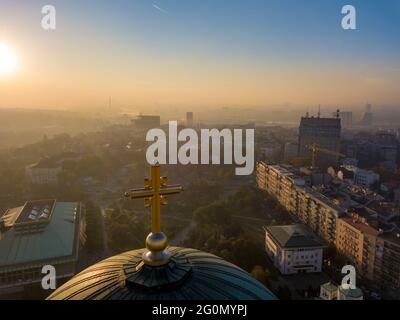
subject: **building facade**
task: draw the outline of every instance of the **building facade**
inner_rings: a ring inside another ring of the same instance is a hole
[[[41,160],[37,163],[30,165],[25,168],[25,175],[27,180],[30,185],[37,185],[41,186],[46,185],[57,185],[59,181],[59,176],[62,171],[62,166],[58,163],[52,159],[45,158]]]
[[[326,149],[338,153],[340,150],[341,124],[340,118],[331,118],[309,117],[302,117],[299,130],[298,155],[302,158],[311,158],[311,152],[310,148],[314,143],[320,148]],[[324,168],[331,166],[336,166],[338,163],[338,156],[319,153],[317,160],[317,166]]]
[[[375,280],[375,253],[377,238],[379,234],[379,231],[356,217],[345,217],[337,220],[337,234],[336,247],[338,251],[346,256],[354,266],[359,274],[365,279],[373,281]]]
[[[382,292],[387,292],[390,297],[400,299],[400,234],[392,232],[382,233],[377,239],[376,246],[376,256],[375,263],[376,273],[375,277],[379,288]]]
[[[279,203],[292,215],[310,228],[313,232],[324,240],[329,243],[334,243],[336,238],[336,221],[343,213],[342,209],[336,205],[329,199],[321,194],[306,186],[306,181],[298,173],[294,167],[286,165],[268,165],[263,162],[259,162],[256,167],[257,183],[259,188],[276,198]]]
[[[330,282],[322,285],[321,284],[320,293],[320,299],[323,300],[364,300],[364,296],[362,290],[358,288],[351,288],[347,285],[343,285],[337,286]]]
[[[268,255],[271,259],[278,270],[285,275],[301,273],[312,273],[321,272],[322,268],[323,250],[323,245],[312,233],[308,231],[306,227],[302,225],[289,225],[287,226],[271,226],[265,228],[266,236],[265,248]]]
[[[352,171],[354,174],[354,184],[355,184],[364,188],[369,188],[379,181],[380,179],[380,175],[372,171],[361,169],[357,167],[351,166],[346,166],[346,169]]]
[[[338,287],[332,283],[331,282],[327,282],[329,283],[322,284],[320,288],[320,299],[325,300],[337,300],[338,294]]]

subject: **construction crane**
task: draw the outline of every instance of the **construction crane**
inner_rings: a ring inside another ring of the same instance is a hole
[[[316,165],[318,153],[322,153],[330,155],[335,156],[342,158],[347,157],[346,155],[341,153],[330,150],[329,149],[321,148],[315,143],[310,146],[308,146],[308,150],[309,148],[312,152],[312,161],[311,165],[314,169],[316,166]]]

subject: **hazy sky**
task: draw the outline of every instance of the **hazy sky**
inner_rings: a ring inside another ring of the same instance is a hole
[[[389,104],[400,104],[400,0],[153,0],[83,0],[44,1],[28,0],[0,0],[0,42],[12,48],[18,56],[19,70],[12,75],[0,77],[0,107],[93,107],[106,105],[110,94],[120,106],[211,106],[270,105],[288,103],[295,105],[329,104],[334,105],[360,105],[368,101],[376,105]],[[346,4],[353,4],[357,10],[357,31],[344,31],[341,27],[341,7]],[[51,3],[57,8],[57,29],[51,32],[41,29],[41,7]]]

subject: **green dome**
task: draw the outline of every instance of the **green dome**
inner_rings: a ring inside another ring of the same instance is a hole
[[[216,256],[193,249],[170,247],[169,251],[173,255],[168,264],[157,267],[146,265],[143,261],[143,255],[147,249],[130,251],[104,260],[92,266],[78,274],[48,297],[49,300],[276,300],[275,296],[259,282],[251,277],[248,273],[234,265]]]

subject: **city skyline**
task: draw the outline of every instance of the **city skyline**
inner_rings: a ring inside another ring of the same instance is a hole
[[[180,1],[176,0],[150,1],[87,1],[83,4],[75,1],[53,1],[57,14],[57,30],[47,32],[41,28],[41,8],[46,4],[42,1],[4,1],[0,4],[0,42],[13,49],[18,59],[18,71],[0,78],[0,107],[67,108],[97,107],[106,105],[110,95],[123,106],[156,106],[162,109],[171,106],[261,106],[289,104],[294,105],[364,105],[367,101],[377,105],[398,105],[400,101],[397,85],[400,80],[400,47],[398,40],[400,4],[395,1],[351,1],[357,11],[357,30],[342,30],[341,25],[341,9],[347,1],[251,1]]]

